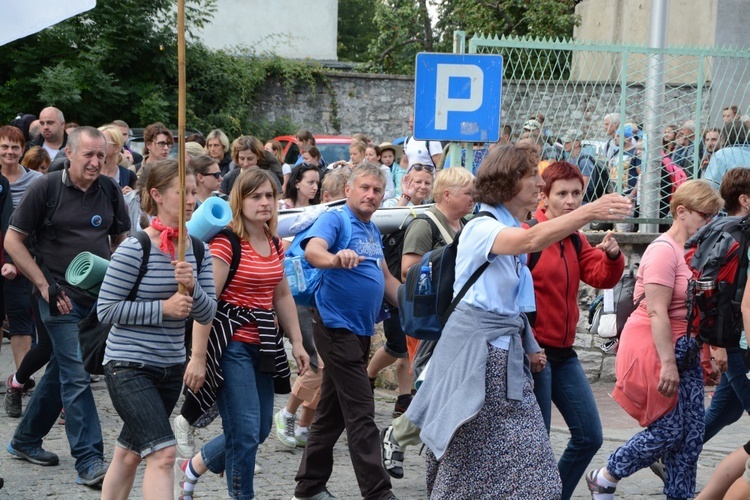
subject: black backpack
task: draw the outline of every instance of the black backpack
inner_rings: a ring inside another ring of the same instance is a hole
[[[573,232],[569,237],[571,240],[575,249],[577,255],[580,255],[582,248],[582,244],[579,232]],[[531,272],[538,262],[541,256],[542,251],[530,253],[528,259],[527,266]],[[530,228],[538,224],[538,220],[532,218],[525,222]]]
[[[603,158],[595,157],[591,155],[582,155],[577,161],[586,160],[590,161],[595,164],[583,197],[583,202],[592,202],[610,192],[610,177],[609,170]]]
[[[693,274],[688,287],[688,333],[696,333],[701,341],[719,347],[738,347],[743,328],[741,305],[748,274],[748,246],[750,242],[750,216],[745,217],[725,217],[717,219],[706,225],[693,235],[685,244],[685,259]],[[704,280],[714,287],[710,290],[701,290],[699,284]]]
[[[446,243],[434,221],[428,216],[424,214],[419,214],[416,218],[411,218],[396,231],[382,236],[383,252],[384,258],[391,274],[401,282],[401,274],[402,270],[401,265],[405,235],[410,224],[416,219],[427,220],[430,225],[432,232],[432,241],[439,241],[444,246]]]

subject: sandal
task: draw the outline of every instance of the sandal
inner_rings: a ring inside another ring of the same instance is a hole
[[[187,459],[182,461],[178,461],[178,466],[182,473],[182,478],[179,483],[180,491],[178,498],[182,500],[185,498],[192,498],[194,495],[194,490],[186,491],[183,484],[188,483],[193,485],[197,484],[198,480],[194,480],[188,479],[185,473],[187,466],[191,459]]]
[[[597,477],[601,469],[592,469],[586,476],[586,482],[590,492],[592,493],[592,499],[594,494],[609,494],[613,495],[616,490],[616,486],[604,486],[598,483]]]
[[[404,453],[401,447],[392,439],[393,427],[390,426],[380,431],[380,440],[382,452],[382,464],[387,473],[393,478],[400,479],[404,477],[403,463],[404,457]]]

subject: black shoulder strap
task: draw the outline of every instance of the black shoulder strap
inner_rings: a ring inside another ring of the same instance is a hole
[[[119,185],[113,179],[100,176],[99,183],[105,194],[112,204],[115,226],[114,230],[110,227],[110,235],[116,236],[124,232],[123,225],[118,216],[120,211],[118,192],[120,189]]]
[[[62,177],[64,170],[53,172],[47,174],[47,181],[45,211],[41,229],[46,232],[48,238],[54,241],[55,237],[54,232],[52,229],[52,225],[51,220],[58,206],[63,186]]]
[[[202,263],[204,259],[205,255],[205,250],[204,246],[203,241],[194,235],[190,235],[192,243],[195,260],[196,260],[197,273],[199,276],[202,268]]]
[[[137,231],[134,235],[141,245],[143,254],[137,278],[130,293],[127,298],[128,301],[134,301],[136,297],[139,286],[147,270],[151,247],[151,239],[145,231]]]
[[[418,215],[415,219],[426,220],[431,228],[432,240],[433,242],[437,241],[441,241],[445,244],[447,244],[440,231],[433,219],[423,213]]]
[[[232,249],[232,258],[227,278],[221,291],[217,295],[218,298],[226,289],[234,277],[239,267],[241,259],[241,242],[239,236],[228,227],[221,230],[218,234],[224,235],[229,239]]]
[[[578,256],[582,249],[582,243],[580,238],[580,234],[576,231],[569,236],[572,241],[574,247]],[[530,253],[527,266],[531,272],[538,262],[541,256],[542,251]],[[532,218],[525,222],[530,228],[538,224],[538,220]]]
[[[447,320],[468,291],[471,286],[475,283],[490,264],[489,260],[480,266],[470,277],[457,294],[445,312],[442,317]],[[482,211],[473,216],[475,217],[488,216],[494,219],[497,219],[493,214],[487,211]],[[453,244],[458,245],[459,235],[457,234]]]

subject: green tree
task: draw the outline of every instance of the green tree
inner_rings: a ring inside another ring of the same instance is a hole
[[[99,0],[95,8],[33,35],[4,46],[0,66],[0,116],[6,122],[19,111],[37,113],[43,106],[54,105],[64,110],[67,119],[88,123],[102,123],[115,117],[142,124],[156,117],[175,116],[176,102],[176,39],[175,0],[154,0],[147,2],[132,0]],[[205,24],[215,12],[215,0],[187,0],[186,15],[188,32]]]
[[[368,48],[377,37],[378,33],[374,20],[376,9],[376,3],[371,0],[339,0],[338,9],[337,55],[339,60],[353,62],[365,62]]]
[[[374,20],[380,34],[368,51],[368,60],[364,66],[368,71],[409,74],[414,72],[414,56],[421,51],[431,51],[452,52],[453,31],[462,29],[470,36],[474,34],[558,37],[572,37],[573,29],[580,21],[574,10],[576,0],[488,0],[484,1],[468,0],[437,0],[433,2],[437,7],[437,21],[433,25],[426,7],[426,0],[379,0]]]

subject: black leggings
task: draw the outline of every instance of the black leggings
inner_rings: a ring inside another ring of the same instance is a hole
[[[37,337],[37,342],[31,348],[25,356],[15,375],[16,379],[19,384],[25,384],[31,377],[35,373],[49,362],[52,352],[52,344],[48,333],[43,323],[40,319],[38,302],[35,297],[32,301],[32,310],[33,320],[36,327]]]

